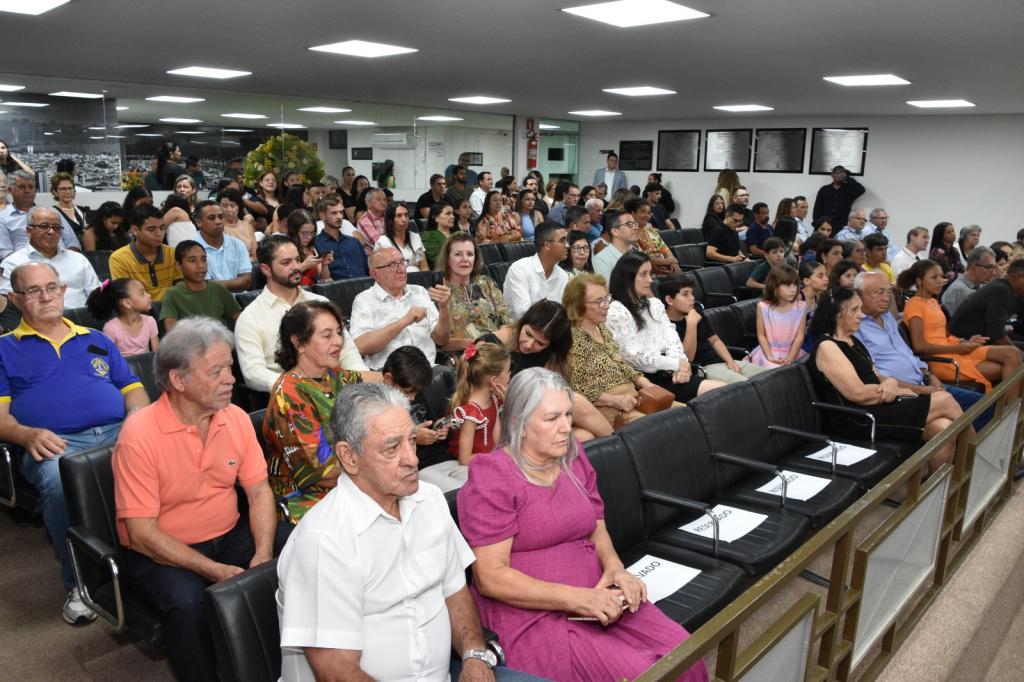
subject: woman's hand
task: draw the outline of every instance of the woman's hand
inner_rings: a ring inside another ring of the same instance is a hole
[[[305,260],[300,263],[299,267],[300,271],[304,272],[312,268],[320,266],[321,260],[315,256],[309,255]]]
[[[629,395],[618,395],[612,396],[611,403],[612,401],[612,406],[622,412],[629,412],[635,408],[637,404],[637,399]]]
[[[898,393],[899,389],[897,381],[891,377],[887,377],[880,382],[879,387],[879,393],[881,402],[886,403],[892,402]]]
[[[688,382],[692,375],[692,371],[690,363],[685,358],[680,360],[678,368],[672,375],[672,382],[675,384],[680,384]]]
[[[966,341],[969,343],[983,345],[989,341],[989,337],[980,335],[974,335]]]
[[[980,347],[982,343],[971,341],[964,341],[954,346],[954,353],[964,355],[969,354],[974,350]]]
[[[621,592],[625,600],[625,605],[633,614],[637,611],[642,603],[647,600],[647,587],[643,581],[627,571],[621,565],[605,570],[595,588],[602,588],[617,587]]]
[[[644,376],[640,375],[635,381],[635,385],[637,389],[641,389],[649,387],[654,385],[651,381]]]
[[[730,359],[725,363],[728,369],[733,372],[738,374],[742,374],[742,369],[736,361],[735,359]]]
[[[625,609],[625,598],[621,590],[602,587],[592,589],[578,588],[578,594],[572,612],[581,616],[596,618],[601,624],[606,626],[612,624],[620,618]]]

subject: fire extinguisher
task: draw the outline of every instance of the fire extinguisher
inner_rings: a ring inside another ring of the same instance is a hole
[[[538,141],[536,137],[532,137],[528,140],[527,147],[527,169],[533,169],[537,168]]]

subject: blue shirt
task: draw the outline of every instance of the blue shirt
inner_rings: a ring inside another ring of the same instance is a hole
[[[772,227],[767,225],[762,225],[753,220],[748,227],[745,239],[748,248],[754,246],[763,249],[764,242],[773,235]]]
[[[333,260],[329,266],[332,279],[337,280],[369,276],[366,253],[362,245],[355,238],[345,236],[339,232],[340,239],[335,239],[325,229],[316,236],[314,244],[317,253],[323,256],[328,252],[333,253]]]
[[[221,248],[215,248],[206,243],[200,231],[194,239],[204,247],[207,255],[208,271],[205,279],[219,281],[225,281],[234,279],[240,275],[252,271],[252,266],[246,246],[239,238],[224,234]]]
[[[58,434],[78,433],[87,429],[120,422],[125,418],[124,394],[143,386],[132,372],[112,341],[101,332],[76,325],[65,319],[68,330],[67,336],[58,342],[42,336],[23,320],[13,332],[0,337],[0,401],[9,403],[12,416],[23,426],[34,428],[46,428]]]
[[[832,239],[843,241],[861,241],[868,235],[873,233],[874,230],[869,229],[869,225],[866,225],[859,233],[854,231],[848,226],[844,226],[844,228],[837,233],[833,235]]]
[[[915,356],[912,350],[900,335],[897,322],[891,312],[885,311],[881,317],[882,327],[868,315],[862,321],[859,329],[853,335],[860,340],[868,350],[878,373],[907,383],[919,385],[925,382],[924,371],[926,364]]]

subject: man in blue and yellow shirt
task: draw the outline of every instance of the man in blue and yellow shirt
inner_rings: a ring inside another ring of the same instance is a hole
[[[94,620],[96,615],[82,603],[66,548],[67,513],[58,467],[59,456],[115,442],[126,414],[149,403],[146,393],[111,340],[100,332],[75,325],[62,317],[65,288],[52,265],[32,262],[17,266],[11,274],[12,301],[22,310],[23,320],[13,332],[0,337],[0,439],[14,444],[20,451],[22,475],[39,490],[43,503],[43,518],[61,563],[65,589],[70,590],[62,615],[71,625]]]

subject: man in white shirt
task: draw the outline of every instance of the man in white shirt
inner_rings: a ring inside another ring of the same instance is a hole
[[[470,197],[470,204],[473,212],[472,215],[474,219],[478,218],[483,213],[484,207],[484,201],[488,192],[492,191],[493,187],[493,176],[489,171],[484,171],[478,174],[478,186],[473,191]]]
[[[519,319],[535,302],[545,299],[561,304],[563,291],[568,281],[568,273],[557,264],[565,260],[567,253],[567,231],[560,223],[545,221],[535,228],[534,241],[537,253],[533,256],[515,261],[509,268],[504,284],[503,293],[513,319]]]
[[[63,284],[67,287],[64,298],[65,305],[69,308],[84,307],[90,293],[101,285],[91,264],[81,253],[65,248],[61,241],[63,226],[56,209],[36,205],[26,212],[28,244],[7,256],[0,264],[0,295],[12,293],[10,275],[17,266],[29,262],[47,263],[56,269]]]
[[[267,281],[264,291],[243,310],[235,324],[235,343],[239,364],[246,386],[255,391],[269,392],[283,370],[276,362],[275,355],[278,345],[280,324],[284,315],[292,306],[305,301],[327,301],[324,297],[307,291],[299,286],[301,279],[297,249],[292,241],[284,235],[274,234],[262,240],[257,249],[257,262]],[[339,363],[344,370],[368,371],[350,334],[346,329]]]
[[[475,558],[451,517],[444,497],[436,486],[418,481],[415,432],[407,400],[394,387],[366,382],[348,387],[337,396],[331,418],[334,451],[344,471],[335,488],[307,513],[291,535],[279,561],[277,601],[281,633],[282,664],[281,679],[285,682],[324,680],[495,680],[496,656],[486,649],[478,614],[465,582],[465,569]],[[525,675],[499,667],[497,679],[529,679]]]
[[[639,239],[639,225],[630,213],[611,209],[605,212],[603,222],[611,238],[609,246],[605,248],[592,259],[594,271],[604,276],[606,280],[609,280],[615,265],[624,253],[634,248]]]
[[[600,168],[595,172],[593,185],[596,187],[600,184],[606,185],[608,194],[614,194],[618,189],[628,187],[628,182],[626,176],[623,171],[619,170],[619,156],[613,151],[607,154],[605,168]]]
[[[906,245],[892,259],[890,263],[894,274],[897,278],[905,270],[910,267],[917,261],[925,257],[929,246],[930,234],[926,227],[915,227],[908,231]]]
[[[354,299],[350,323],[355,343],[370,369],[381,371],[391,351],[399,347],[410,345],[420,348],[433,365],[438,346],[447,345],[450,334],[450,321],[448,309],[450,290],[445,285],[437,285],[428,290],[420,286],[407,284],[406,260],[396,248],[382,248],[373,252],[369,257],[370,275],[376,282],[371,288],[358,294]]]
[[[28,212],[34,205],[37,193],[34,175],[19,169],[7,175],[7,183],[10,189],[11,203],[0,212],[0,260],[28,245],[27,222]],[[63,230],[60,235],[61,244],[68,249],[81,250],[81,244],[72,230]]]
[[[797,233],[797,245],[805,240],[813,233],[814,229],[812,223],[806,220],[809,208],[806,197],[801,194],[793,198],[792,217],[796,220],[798,228]]]

